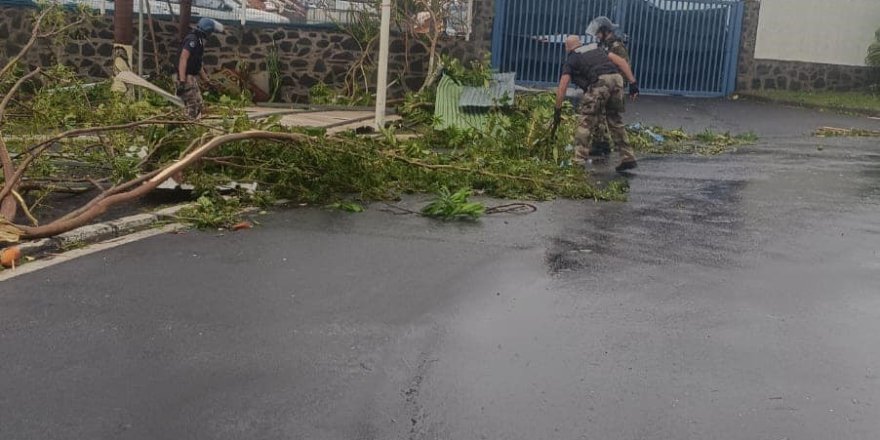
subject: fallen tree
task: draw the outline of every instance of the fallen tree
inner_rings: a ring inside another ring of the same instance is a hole
[[[30,37],[18,52],[10,58],[0,71],[0,84],[8,84],[19,68],[22,61],[28,53],[40,40],[55,39],[56,43],[74,28],[83,24],[88,17],[82,12],[78,13],[76,19],[69,23],[66,16],[59,6],[52,6],[41,9],[34,17],[34,23]],[[20,175],[12,160],[5,142],[0,135],[0,166],[2,166],[5,185],[0,195],[0,216],[7,219],[14,217],[18,201],[15,193]],[[7,109],[17,92],[26,83],[44,73],[37,67],[16,79],[6,91],[0,103],[0,133],[1,135]]]
[[[22,62],[26,49],[3,67],[0,82],[4,94],[0,106],[0,161],[4,177],[0,190],[0,242],[54,236],[99,219],[112,207],[141,198],[172,177],[185,175],[186,181],[196,186],[195,195],[216,195],[217,185],[234,181],[259,183],[266,197],[281,197],[312,204],[338,203],[350,200],[394,200],[403,193],[448,191],[459,195],[464,187],[491,196],[526,199],[545,199],[559,197],[617,200],[625,199],[625,184],[596,189],[580,169],[566,165],[566,140],[574,130],[574,116],[568,115],[558,138],[548,138],[546,128],[552,117],[552,94],[519,97],[514,108],[492,111],[484,130],[434,130],[430,124],[422,124],[402,140],[392,128],[376,136],[358,136],[353,133],[329,136],[319,130],[282,128],[275,120],[254,121],[248,118],[238,100],[227,100],[211,109],[212,119],[197,123],[183,120],[178,111],[147,93],[139,102],[111,92],[108,84],[84,85],[74,72],[61,66],[28,69]],[[61,36],[82,18],[51,7],[36,14],[33,40]],[[43,216],[40,210],[48,196],[60,193],[94,193],[61,215]]]

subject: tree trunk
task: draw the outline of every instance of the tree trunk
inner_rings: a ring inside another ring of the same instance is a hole
[[[133,0],[115,0],[113,25],[114,29],[114,43],[127,46],[133,44],[133,32],[134,28],[133,15]]]
[[[192,0],[180,0],[179,21],[179,38],[181,42],[190,31],[191,16]]]

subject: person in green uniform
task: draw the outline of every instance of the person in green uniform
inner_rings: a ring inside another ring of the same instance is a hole
[[[630,60],[629,54],[624,41],[618,34],[618,26],[612,22],[609,18],[602,16],[595,18],[589,25],[586,32],[593,37],[599,47],[609,53],[613,53],[623,59],[629,64]],[[593,135],[593,144],[590,150],[593,157],[601,159],[607,158],[610,154],[611,148],[611,139],[607,124],[602,123],[595,125],[595,131]]]
[[[629,82],[629,95],[634,99],[640,94],[636,80],[626,60],[593,45],[584,46],[577,36],[570,36],[564,41],[568,55],[562,70],[556,97],[554,120],[557,124],[561,117],[561,110],[569,84],[573,83],[584,91],[579,110],[579,125],[575,134],[575,163],[586,164],[592,144],[592,136],[597,124],[606,124],[622,160],[616,169],[619,173],[637,167],[636,159],[628,143],[621,113],[625,98],[624,79]]]

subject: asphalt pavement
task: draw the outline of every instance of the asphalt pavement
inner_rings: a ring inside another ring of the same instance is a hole
[[[474,224],[446,223],[383,212],[378,205],[361,214],[292,208],[260,217],[258,228],[235,233],[199,232],[152,237],[0,283],[0,439],[632,439],[817,440],[880,439],[880,143],[876,138],[813,138],[808,133],[818,126],[879,128],[880,121],[739,101],[647,98],[629,108],[627,121],[760,134],[759,144],[716,157],[646,156],[632,177],[630,202],[559,201],[540,204],[536,214],[489,216]]]

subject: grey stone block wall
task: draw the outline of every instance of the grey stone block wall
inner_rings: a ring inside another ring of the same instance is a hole
[[[761,2],[756,0],[747,0],[744,5],[744,11],[737,69],[737,90],[749,90],[755,69],[755,53],[757,34]]]
[[[880,84],[880,69],[858,66],[850,66],[790,61],[756,59],[754,70],[748,90],[778,90],[805,91],[847,91],[865,89],[872,84]]]
[[[209,72],[223,67],[235,69],[240,63],[246,63],[252,72],[266,71],[266,57],[273,47],[278,49],[283,76],[279,99],[291,102],[305,102],[309,87],[321,82],[341,89],[347,71],[363,53],[356,40],[338,29],[300,26],[270,27],[258,24],[248,24],[243,28],[237,24],[227,24],[227,34],[211,36],[205,54],[205,64]],[[50,41],[40,41],[25,60],[32,66],[49,66],[59,62],[69,66],[88,79],[95,80],[105,79],[111,77],[113,40],[112,15],[98,16],[88,25],[81,28],[74,37],[62,47],[53,46]],[[410,89],[417,88],[423,81],[428,64],[427,50],[421,45],[402,34],[392,35],[389,79],[396,82],[390,92],[400,95],[407,85]],[[173,73],[178,50],[177,25],[167,17],[155,17],[153,27],[157,40],[156,49],[159,54],[159,67],[154,60],[154,44],[146,30],[144,46],[144,66],[146,74]],[[493,13],[491,0],[475,0],[475,28],[472,40],[450,39],[441,42],[442,52],[466,59],[479,58],[489,47],[491,40],[491,18]],[[0,7],[0,63],[4,63],[26,43],[30,35],[33,11],[30,7]]]
[[[494,22],[495,9],[494,0],[474,0],[473,19],[471,36],[470,41],[458,40],[454,40],[447,43],[448,53],[453,56],[464,61],[479,60],[490,53],[492,41],[492,33]]]

